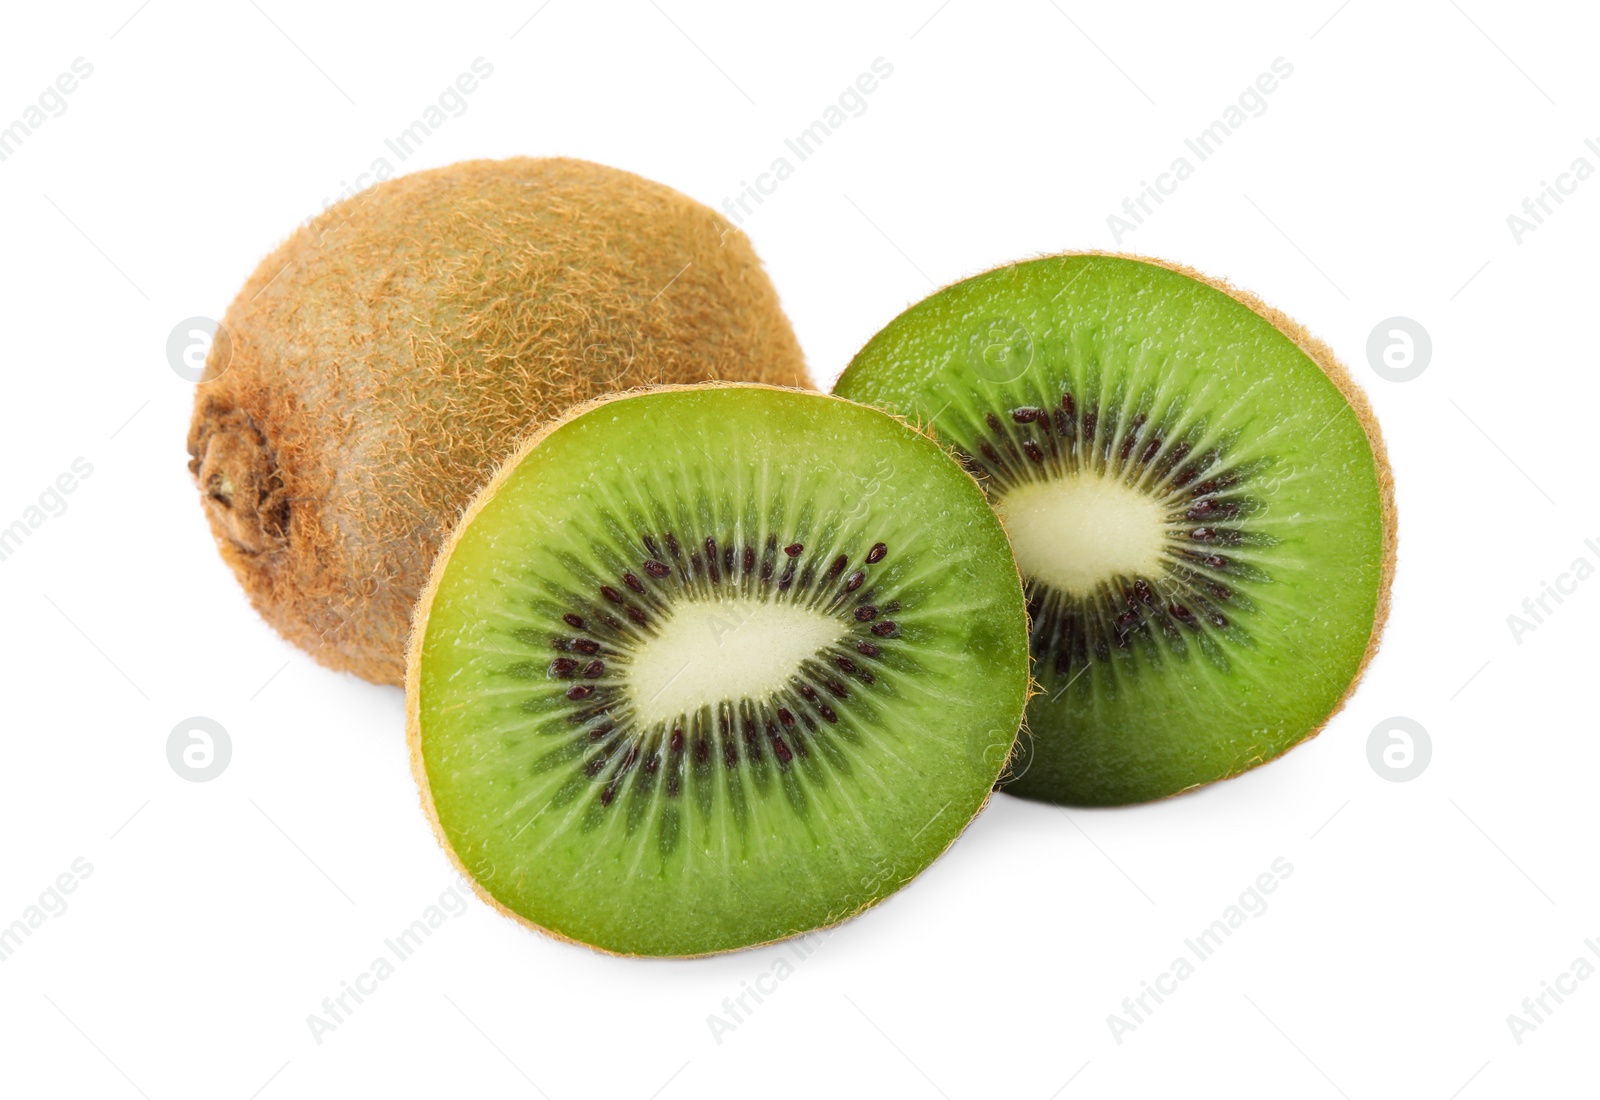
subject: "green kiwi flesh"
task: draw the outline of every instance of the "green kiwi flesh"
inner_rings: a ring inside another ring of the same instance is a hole
[[[1122,804],[1159,798],[1239,773],[1282,753],[1319,729],[1346,698],[1374,650],[1386,614],[1395,545],[1392,485],[1378,430],[1363,396],[1324,346],[1251,296],[1164,263],[1087,253],[1045,258],[1000,268],[946,288],[906,311],[867,344],[842,376],[834,392],[926,424],[962,454],[1005,521],[1028,587],[1036,694],[1005,791],[1079,806]]]
[[[585,406],[524,447],[479,494],[439,558],[419,606],[406,679],[413,766],[441,843],[487,899],[529,925],[615,954],[690,956],[761,944],[838,922],[890,895],[935,860],[984,804],[1013,745],[1029,682],[1023,586],[1002,529],[975,480],[933,441],[886,413],[826,395],[745,384],[647,390]]]

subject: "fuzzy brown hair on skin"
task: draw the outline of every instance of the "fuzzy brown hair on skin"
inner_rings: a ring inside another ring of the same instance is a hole
[[[811,388],[802,353],[750,241],[715,212],[674,190],[626,172],[578,160],[517,158],[465,162],[387,181],[330,208],[294,234],[256,269],[228,310],[197,390],[188,440],[189,464],[217,545],[261,616],[324,665],[382,684],[403,684],[411,613],[440,546],[477,490],[530,433],[598,395],[645,385],[729,380]]]

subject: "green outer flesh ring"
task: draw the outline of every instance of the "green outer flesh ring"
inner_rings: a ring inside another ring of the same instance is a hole
[[[1230,650],[1226,672],[1200,660],[1172,661],[1157,676],[1117,661],[1093,662],[1089,674],[1068,687],[1043,660],[1034,664],[1040,693],[1032,698],[1017,767],[1001,789],[1021,796],[1077,805],[1117,805],[1160,798],[1241,773],[1282,753],[1319,730],[1349,695],[1375,648],[1386,616],[1396,545],[1392,481],[1378,429],[1365,399],[1328,349],[1293,322],[1247,294],[1164,262],[1101,254],[1074,254],[1004,266],[946,288],[902,313],[860,351],[835,386],[835,394],[878,406],[930,427],[951,445],[962,447],[939,414],[948,407],[1002,405],[1012,372],[1046,392],[1074,389],[1081,399],[1110,399],[1116,378],[1163,399],[1194,390],[1196,406],[1222,430],[1235,432],[1244,456],[1268,462],[1262,510],[1249,524],[1278,542],[1259,554],[1271,582],[1252,588],[1256,607],[1246,618],[1251,645]]]
[[[480,492],[443,552],[418,607],[407,678],[410,743],[423,804],[447,853],[485,899],[526,925],[614,954],[694,956],[770,942],[842,921],[898,890],[946,849],[986,801],[1008,754],[1028,693],[1026,618],[1020,581],[1002,530],[975,482],[937,444],[892,416],[839,398],[763,386],[711,385],[654,389],[586,405],[526,444]],[[494,674],[482,624],[515,611],[523,593],[519,570],[561,540],[594,509],[590,503],[646,466],[659,482],[739,469],[767,453],[824,496],[866,493],[869,515],[907,536],[919,529],[922,542],[893,549],[882,564],[912,570],[928,604],[901,613],[903,638],[932,677],[880,672],[878,710],[901,720],[883,738],[897,753],[863,752],[852,775],[860,819],[840,813],[839,782],[809,787],[811,815],[799,820],[784,798],[750,799],[754,812],[745,835],[704,823],[668,854],[622,839],[620,831],[545,828],[539,819],[515,837],[530,815],[512,813],[522,762],[477,695]]]

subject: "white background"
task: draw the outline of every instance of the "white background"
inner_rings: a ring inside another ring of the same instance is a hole
[[[347,1095],[1089,1097],[1153,1095],[1478,1098],[1592,1093],[1600,979],[1586,981],[1518,1044],[1506,1020],[1600,938],[1594,630],[1600,580],[1586,580],[1518,643],[1506,620],[1581,557],[1600,564],[1594,469],[1597,178],[1518,243],[1505,219],[1600,137],[1597,16],[1574,5],[1464,1],[1104,5],[1079,0],[770,6],[639,1],[345,5],[297,0],[13,5],[0,42],[0,126],[82,56],[94,72],[0,169],[0,280],[7,386],[0,410],[0,527],[18,518],[79,457],[94,471],[0,568],[6,708],[0,790],[0,925],[17,918],[79,857],[93,871],[0,968],[0,1089],[15,1096],[326,1097]],[[578,156],[634,170],[720,208],[880,56],[894,74],[746,223],[824,386],[878,327],[939,284],[1037,252],[1118,245],[1106,220],[1280,56],[1294,75],[1120,247],[1177,259],[1255,290],[1330,341],[1373,397],[1398,476],[1402,552],[1388,637],[1361,690],[1321,737],[1242,779],[1153,806],[1074,812],[999,797],[946,857],[888,904],[824,937],[775,986],[767,979],[792,945],[691,962],[621,961],[533,935],[473,901],[318,1045],[306,1021],[452,882],[406,768],[401,694],[321,669],[258,621],[215,551],[184,465],[192,388],[167,365],[165,341],[182,318],[219,315],[260,257],[359,174],[478,56],[495,72],[402,168],[518,154]],[[1253,917],[1119,1045],[1106,1022],[1280,856],[1294,871]],[[1397,314],[1432,334],[1433,361],[1414,382],[1385,382],[1367,364],[1368,333]],[[168,732],[196,714],[223,723],[234,757],[217,780],[186,782],[167,763]],[[1368,763],[1368,735],[1393,715],[1423,724],[1433,756],[1420,778],[1393,783]],[[707,1020],[757,980],[776,991],[717,1037]]]

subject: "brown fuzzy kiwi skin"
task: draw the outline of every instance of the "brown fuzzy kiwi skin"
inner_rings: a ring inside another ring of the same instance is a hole
[[[898,894],[908,882],[901,882],[877,898],[813,928],[801,929],[743,947],[677,956],[642,956],[589,944],[543,926],[506,906],[482,885],[452,845],[437,814],[422,753],[420,714],[420,674],[431,604],[457,542],[472,521],[525,458],[550,434],[573,419],[618,399],[651,392],[724,388],[781,389],[786,388],[758,383],[711,382],[700,384],[665,384],[605,395],[574,407],[527,438],[478,491],[436,556],[413,616],[413,627],[406,655],[406,701],[407,743],[412,773],[417,784],[421,806],[439,844],[454,867],[479,898],[501,914],[534,931],[612,957],[633,958],[694,959],[752,950],[808,934],[831,930]],[[934,443],[955,463],[955,452],[900,416],[873,408]],[[993,788],[974,810],[969,820],[928,867],[939,860],[987,806],[993,794]],[[1011,760],[1009,755],[1001,762],[997,780]],[[859,403],[828,394],[833,399],[855,406]],[[1019,570],[1017,580],[1019,593],[1023,583]],[[981,493],[981,486],[973,479],[974,487]],[[1033,695],[1032,680],[1027,695]]]
[[[1174,261],[1140,254],[1105,250],[1083,250],[1042,254],[1032,259],[1061,259],[1079,256],[1109,257],[1164,268],[1204,284],[1234,299],[1268,322],[1313,360],[1352,408],[1366,436],[1371,451],[1378,480],[1383,531],[1380,584],[1372,629],[1362,659],[1342,695],[1314,729],[1276,754],[1255,760],[1219,779],[1232,779],[1280,756],[1320,734],[1351,698],[1377,652],[1390,614],[1392,586],[1397,563],[1398,524],[1393,473],[1380,427],[1368,398],[1329,346],[1292,318],[1268,304],[1252,292]],[[963,278],[957,283],[1029,261],[1012,261]],[[1163,797],[1172,799],[1220,780],[1208,780]],[[1025,727],[1020,736],[1029,735]]]
[[[322,663],[376,683],[401,684],[411,609],[441,543],[471,496],[530,430],[601,394],[643,385],[729,379],[811,388],[800,347],[747,237],[714,211],[661,184],[577,159],[476,160],[389,180],[334,206],[297,231],[256,269],[228,310],[197,390],[188,440],[190,463],[216,543],[263,619]]]

